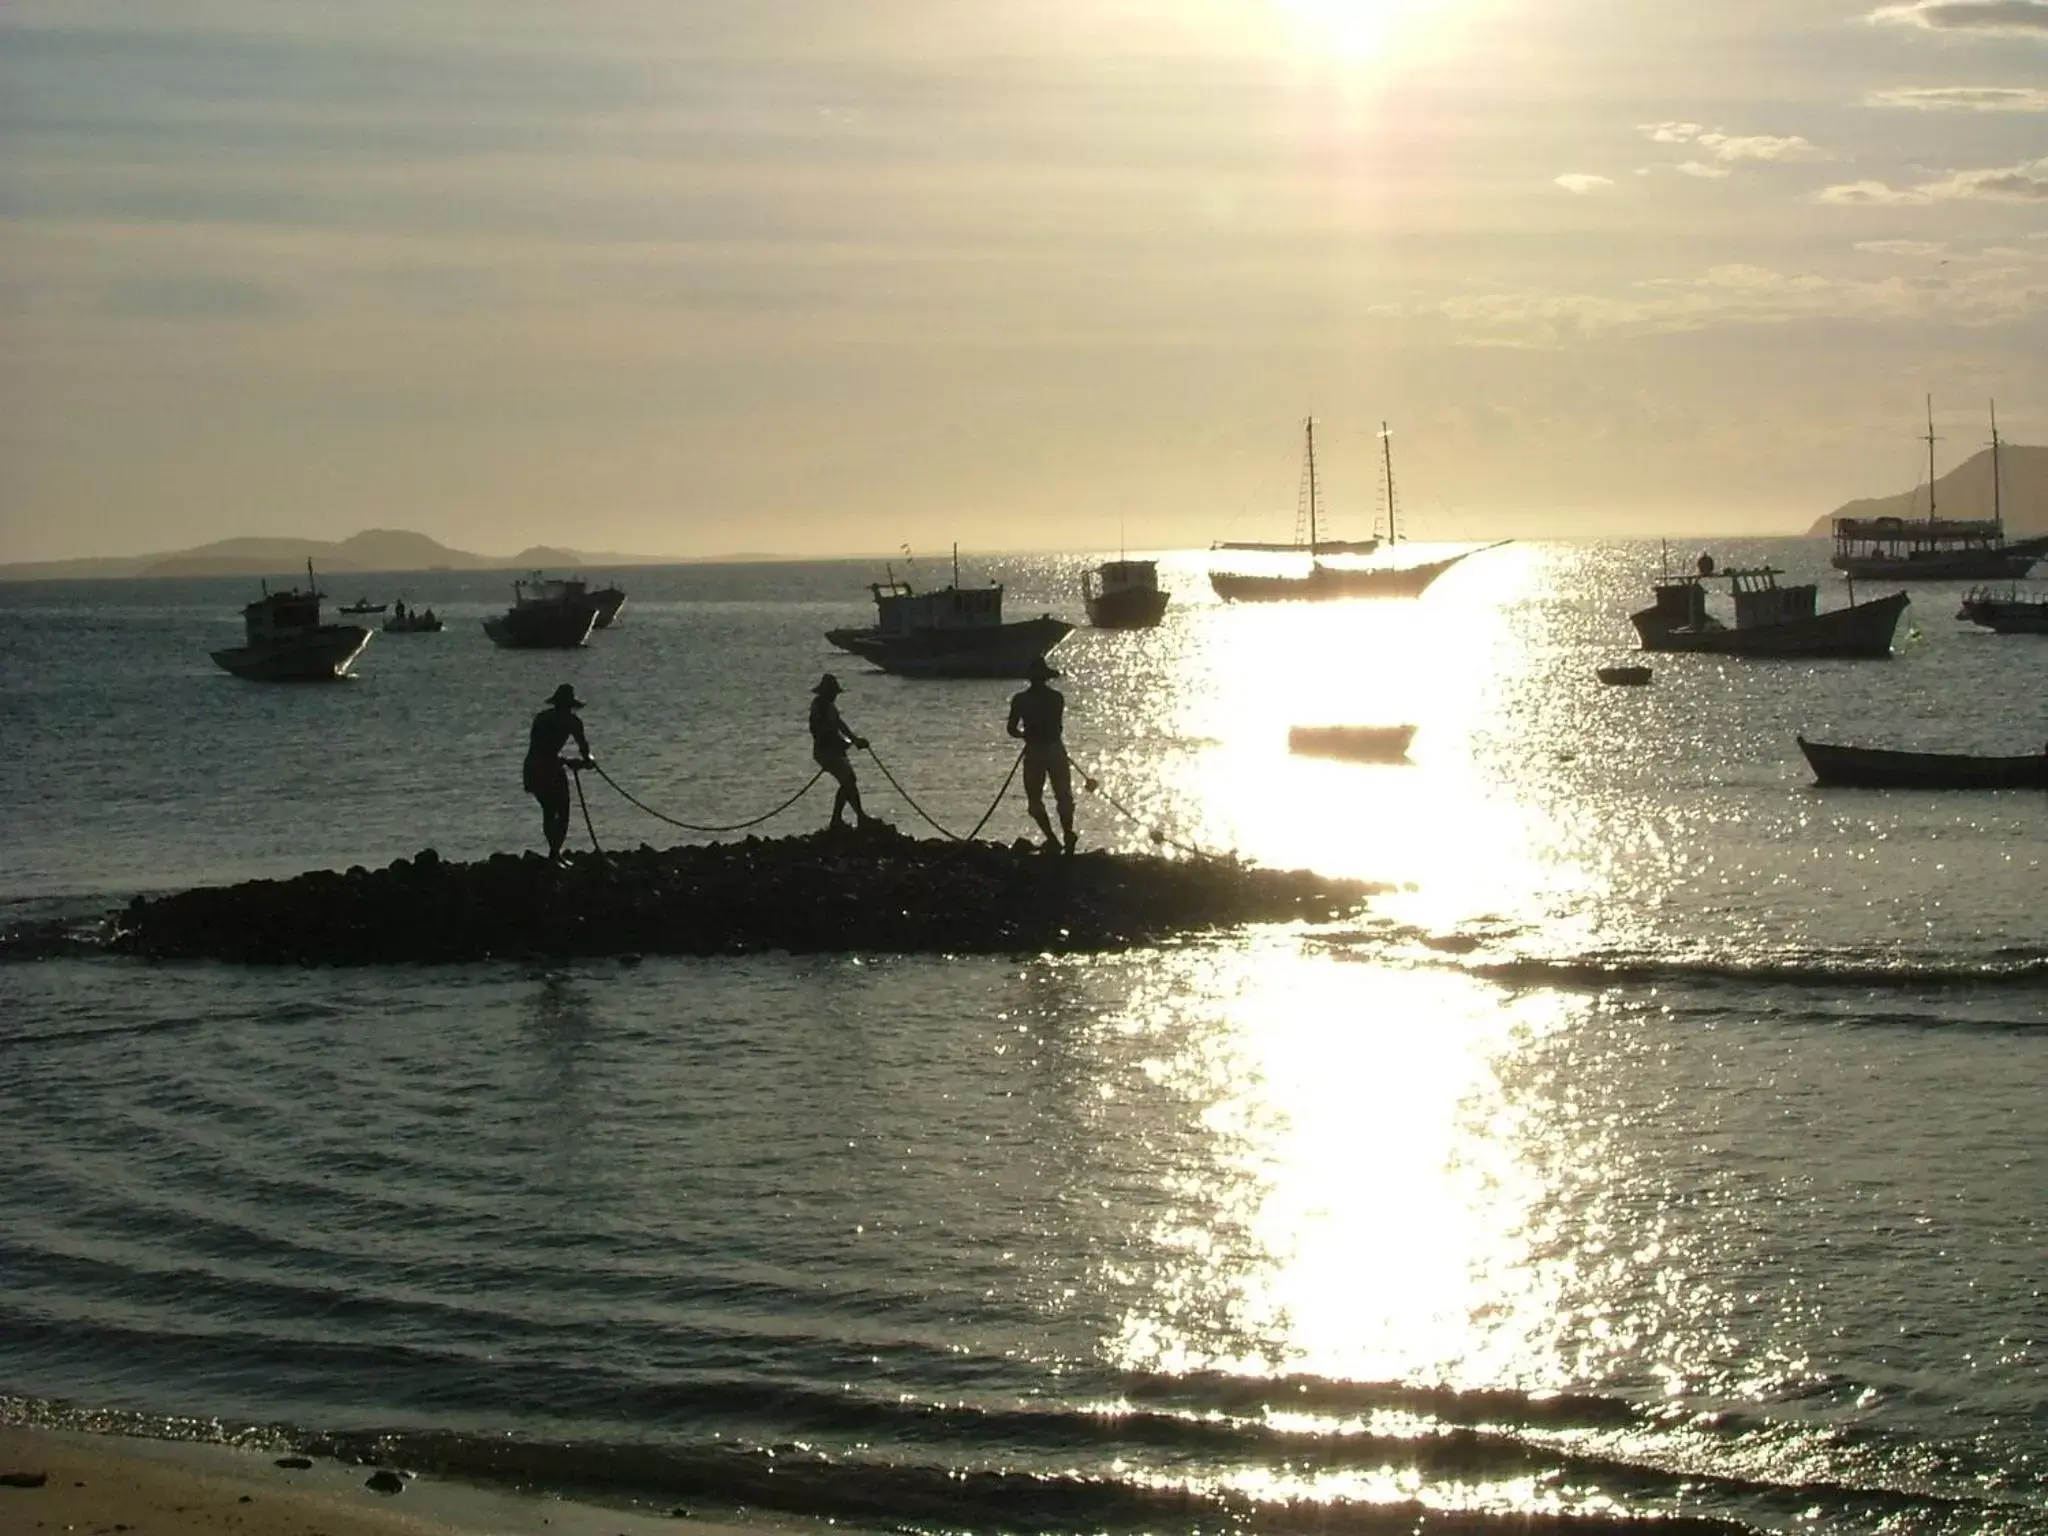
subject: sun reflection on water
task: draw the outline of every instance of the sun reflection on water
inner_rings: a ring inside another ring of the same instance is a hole
[[[1549,1327],[1561,1277],[1531,1254],[1527,1240],[1546,1190],[1542,1174],[1521,1160],[1518,1111],[1501,1078],[1527,1045],[1566,1025],[1574,1003],[1557,995],[1514,999],[1456,972],[1361,967],[1279,946],[1237,970],[1234,992],[1206,1029],[1163,1028],[1145,1070],[1159,1088],[1200,1119],[1203,1152],[1173,1174],[1148,1239],[1166,1259],[1128,1308],[1109,1351],[1121,1366],[1144,1371],[1305,1375],[1344,1380],[1538,1388],[1560,1379]]]

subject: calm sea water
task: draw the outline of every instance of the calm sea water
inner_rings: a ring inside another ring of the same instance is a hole
[[[1399,884],[1340,929],[1231,931],[1113,957],[837,957],[328,971],[77,961],[0,964],[0,1388],[0,1412],[102,1411],[135,1428],[233,1435],[258,1425],[431,1468],[647,1503],[777,1510],[934,1531],[1222,1529],[1520,1529],[1526,1515],[1694,1514],[1780,1531],[2048,1531],[2048,805],[2040,795],[1817,791],[1792,737],[2018,752],[2048,740],[2048,642],[1957,624],[1955,588],[1917,587],[1898,656],[1880,664],[1658,659],[1651,689],[1600,688],[1658,563],[1655,546],[1530,544],[1480,555],[1415,603],[1225,609],[1207,596],[1202,555],[1167,557],[1177,605],[1155,633],[1076,633],[1061,650],[1073,750],[1136,819],[1083,799],[1088,843],[1144,849],[1151,835]],[[896,681],[827,649],[821,631],[867,612],[864,564],[630,570],[623,623],[572,656],[495,651],[477,621],[510,595],[496,575],[333,579],[332,592],[434,604],[445,634],[376,637],[346,686],[265,688],[215,670],[252,581],[181,581],[0,587],[4,918],[96,913],[143,889],[536,846],[539,819],[518,785],[526,722],[560,680],[578,687],[596,751],[626,788],[687,821],[739,820],[808,778],[803,708],[820,669],[840,673],[845,716],[939,821],[971,826],[1009,769],[1004,683]],[[1372,768],[1288,757],[1289,724],[1414,722],[1412,764]],[[1076,559],[973,562],[1009,584],[1009,613],[1078,615]],[[601,789],[590,811],[608,846],[674,836]],[[1819,575],[1825,547],[1790,541],[1715,549]],[[917,818],[868,770],[870,807],[910,828]],[[766,830],[803,830],[826,813],[814,797]],[[1014,799],[989,835],[1029,830]]]

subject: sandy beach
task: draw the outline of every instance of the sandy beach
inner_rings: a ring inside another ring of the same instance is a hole
[[[280,1467],[281,1453],[0,1424],[0,1530],[15,1536],[38,1532],[84,1536],[210,1536],[227,1531],[243,1536],[470,1536],[474,1533],[530,1533],[534,1536],[634,1536],[685,1531],[703,1536],[804,1528],[801,1522],[716,1522],[676,1514],[623,1511],[554,1499],[502,1493],[437,1480],[402,1477],[403,1492],[380,1493],[367,1485],[379,1469],[315,1458],[309,1467]]]

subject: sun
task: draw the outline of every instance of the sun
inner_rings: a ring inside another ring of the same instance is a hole
[[[1286,30],[1294,52],[1351,62],[1379,59],[1400,34],[1426,18],[1432,8],[1428,0],[1264,0],[1278,25]]]

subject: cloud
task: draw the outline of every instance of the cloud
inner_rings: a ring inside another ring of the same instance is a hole
[[[1867,19],[1873,24],[1912,26],[1934,31],[1965,31],[2048,39],[2048,0],[1917,0],[1913,3],[1885,6],[1871,13]]]
[[[2005,87],[1934,87],[1930,88],[1898,88],[1873,92],[1866,99],[1869,105],[1933,111],[1977,111],[2048,112],[2048,89]]]
[[[1880,181],[1864,181],[1827,187],[1818,194],[1819,202],[1844,206],[1911,205],[1943,201],[1976,200],[2029,203],[2048,202],[2048,158],[2010,167],[1953,171],[1944,178],[1907,187],[1894,187]]]
[[[1499,292],[1465,295],[1425,307],[1434,315],[1450,322],[1457,345],[1544,350],[1617,338],[1811,322],[1910,323],[1939,319],[1970,327],[1989,327],[2048,312],[2048,253],[1987,247],[1972,254],[1957,253],[1937,269],[1872,277],[1783,271],[1756,264],[1727,264],[1686,276],[1647,279],[1607,292]]]
[[[1712,165],[1695,160],[1681,163],[1674,168],[1682,174],[1699,178],[1719,179],[1728,177],[1731,173],[1725,166]]]
[[[1639,125],[1639,131],[1655,143],[1691,146],[1707,153],[1720,163],[1817,161],[1834,159],[1834,155],[1798,135],[1733,135],[1689,122],[1666,122]],[[1689,170],[1688,174],[1702,174],[1696,170]]]
[[[1555,184],[1574,194],[1584,195],[1613,185],[1612,179],[1606,176],[1584,173],[1565,173],[1554,178]]]
[[[1875,254],[1920,257],[1940,255],[1948,249],[1947,242],[1903,239],[1890,239],[1859,242],[1855,244],[1854,249]]]

